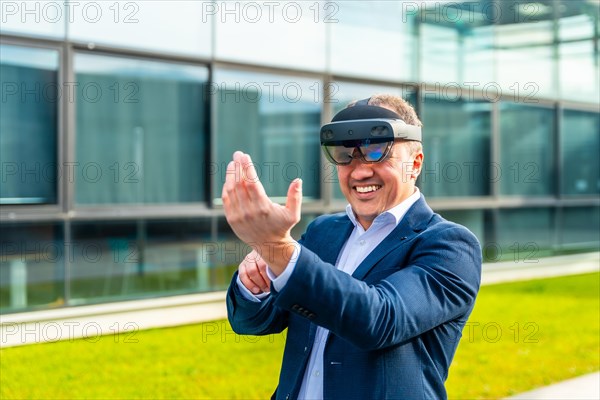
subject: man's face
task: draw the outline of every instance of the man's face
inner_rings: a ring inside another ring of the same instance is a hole
[[[414,193],[415,182],[422,164],[423,154],[419,152],[411,155],[409,145],[405,142],[396,142],[392,148],[390,156],[382,162],[368,164],[354,158],[349,165],[338,165],[338,174],[341,191],[350,204],[359,222],[367,230],[372,222],[378,215],[400,203]]]

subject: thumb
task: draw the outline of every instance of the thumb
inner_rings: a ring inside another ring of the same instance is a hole
[[[295,178],[290,184],[287,195],[286,208],[295,216],[295,220],[300,221],[302,198],[302,180],[299,178]]]

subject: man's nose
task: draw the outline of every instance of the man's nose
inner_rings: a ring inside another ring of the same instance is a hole
[[[356,158],[352,160],[351,166],[352,168],[351,176],[353,179],[360,180],[368,178],[372,176],[373,174],[372,164],[365,163],[361,160]]]

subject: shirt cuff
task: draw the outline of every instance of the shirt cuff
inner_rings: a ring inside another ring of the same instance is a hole
[[[236,282],[241,293],[244,298],[251,301],[256,302],[260,302],[267,297],[271,293],[264,293],[264,292],[257,295],[254,295],[249,289],[245,287],[241,281],[241,280],[238,274],[236,281]]]
[[[275,276],[274,274],[268,266],[266,271],[268,276],[271,280],[274,289],[279,292],[284,288],[292,273],[295,268],[301,250],[301,246],[298,242],[293,242],[294,248],[292,255],[288,264],[284,270],[279,276]]]

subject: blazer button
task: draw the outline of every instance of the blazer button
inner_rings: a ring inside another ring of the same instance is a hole
[[[285,398],[287,400],[289,400],[290,396],[290,394],[287,394]]]

